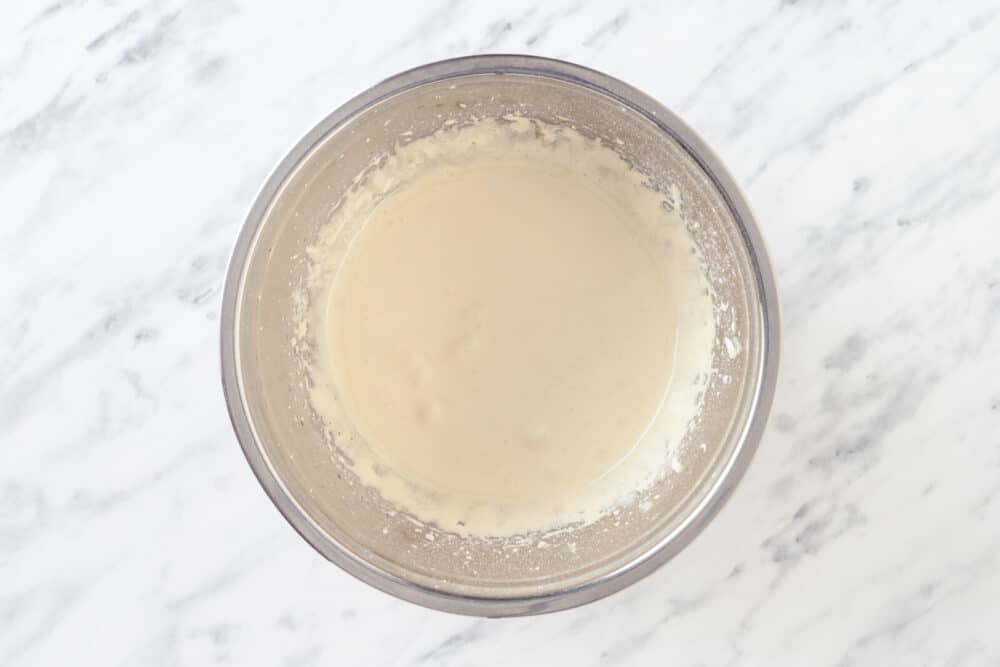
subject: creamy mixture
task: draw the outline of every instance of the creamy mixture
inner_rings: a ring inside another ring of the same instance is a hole
[[[711,372],[714,325],[711,297],[700,261],[678,212],[679,193],[656,193],[612,150],[576,132],[516,117],[447,129],[404,146],[354,185],[309,253],[312,266],[302,324],[313,345],[310,400],[362,482],[375,488],[387,502],[442,529],[487,536],[523,533],[596,519],[670,471],[667,462],[700,408],[701,393]]]

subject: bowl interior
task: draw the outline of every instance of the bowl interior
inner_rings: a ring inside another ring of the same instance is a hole
[[[539,598],[599,582],[659,551],[679,548],[676,537],[706,509],[706,503],[732,465],[758,395],[764,346],[763,301],[750,244],[724,195],[678,138],[665,130],[664,124],[613,95],[578,81],[514,72],[451,76],[399,90],[370,105],[300,147],[299,157],[268,201],[242,266],[235,308],[235,354],[242,404],[273,484],[269,492],[287,497],[286,514],[321,552],[342,562],[346,558],[370,577],[384,577],[455,596],[482,599]],[[443,533],[389,507],[346,466],[309,405],[303,351],[295,346],[295,294],[301,294],[308,269],[305,250],[353,180],[398,145],[452,124],[512,113],[572,127],[605,142],[641,171],[656,189],[678,188],[682,214],[709,268],[718,333],[714,351],[714,373],[706,389],[704,411],[678,452],[679,468],[630,506],[593,524],[541,536],[485,539]]]

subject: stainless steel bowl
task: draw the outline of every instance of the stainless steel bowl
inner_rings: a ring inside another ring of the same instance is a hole
[[[653,571],[686,546],[717,512],[743,474],[760,439],[773,396],[778,363],[779,315],[775,284],[765,248],[749,207],[718,159],[682,121],[650,97],[607,75],[565,62],[525,56],[493,55],[455,59],[426,65],[388,79],[341,106],[304,137],[280,163],[259,194],[238,237],[225,287],[221,321],[223,386],[235,432],[254,473],[285,518],[320,553],[361,580],[401,598],[436,609],[481,616],[538,614],[573,607],[612,594]],[[570,124],[620,152],[657,187],[676,186],[682,195],[684,218],[709,267],[719,336],[713,358],[716,370],[705,393],[706,410],[684,441],[683,470],[666,477],[637,503],[596,523],[545,537],[543,544],[521,540],[477,539],[445,534],[430,542],[420,521],[394,511],[373,490],[359,483],[340,457],[331,455],[337,446],[309,407],[300,354],[292,345],[294,294],[308,269],[304,251],[352,180],[397,144],[478,115],[494,116],[514,112],[556,124]]]

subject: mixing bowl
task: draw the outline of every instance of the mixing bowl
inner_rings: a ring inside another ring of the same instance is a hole
[[[607,75],[565,62],[525,56],[498,55],[463,58],[426,65],[390,78],[344,104],[308,133],[278,166],[258,196],[239,235],[226,282],[221,320],[223,385],[234,430],[253,471],[276,506],[297,531],[325,557],[367,583],[406,600],[450,612],[487,616],[535,614],[573,607],[606,596],[647,575],[687,545],[719,509],[747,467],[763,431],[776,380],[779,331],[777,293],[765,248],[748,206],[720,162],[683,122],[650,97]],[[665,206],[677,206],[704,259],[711,285],[717,333],[713,354],[714,370],[704,393],[704,410],[678,447],[670,473],[629,504],[588,525],[571,526],[548,534],[500,538],[462,536],[442,531],[388,505],[374,490],[360,483],[308,402],[308,382],[296,339],[296,300],[309,269],[306,249],[350,185],[400,144],[476,117],[496,117],[514,113],[555,125],[567,125],[615,150],[662,192],[680,194],[678,202],[665,195]]]

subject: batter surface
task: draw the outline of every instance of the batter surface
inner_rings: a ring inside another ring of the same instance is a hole
[[[671,447],[679,444],[699,409],[700,393],[710,372],[714,324],[711,299],[700,262],[676,210],[678,196],[654,192],[614,151],[573,131],[512,117],[446,130],[403,146],[350,192],[309,254],[313,265],[306,325],[314,345],[311,403],[351,461],[357,475],[393,505],[443,529],[485,535],[524,533],[597,518],[665,474]]]

